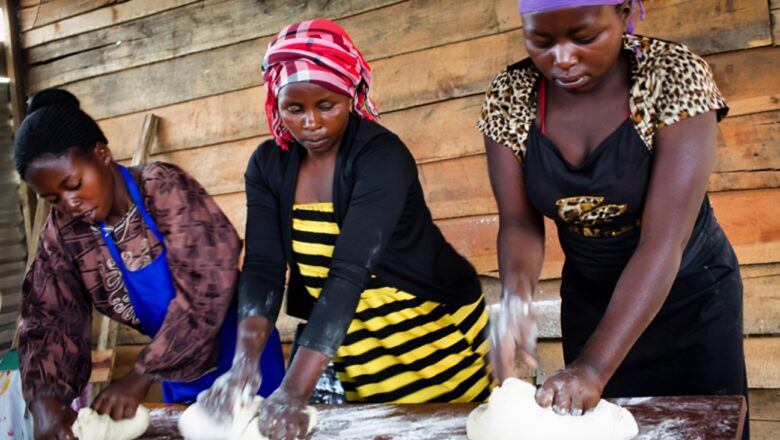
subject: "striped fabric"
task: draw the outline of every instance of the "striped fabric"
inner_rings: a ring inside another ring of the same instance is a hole
[[[484,402],[489,394],[490,381],[486,362],[487,342],[485,336],[488,320],[483,297],[469,305],[454,307],[431,301],[421,300],[410,294],[383,284],[374,276],[361,295],[356,314],[351,323],[344,341],[333,361],[345,391],[347,401],[379,403]],[[295,260],[308,292],[314,298],[318,298],[328,274],[330,261],[339,232],[331,203],[299,204],[293,206],[293,251]]]

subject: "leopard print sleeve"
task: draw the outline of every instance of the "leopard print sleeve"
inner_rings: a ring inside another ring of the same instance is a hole
[[[653,136],[657,130],[687,118],[710,111],[715,111],[719,121],[727,115],[728,109],[726,102],[716,84],[711,70],[706,62],[683,45],[650,38],[642,38],[644,55],[632,93],[634,98],[632,111],[640,133],[647,144],[649,149],[653,149]]]
[[[659,129],[692,116],[710,111],[716,111],[719,122],[728,112],[728,107],[714,80],[712,72],[707,63],[700,57],[690,51],[687,47],[675,44],[669,46],[669,56],[659,58],[658,69],[665,73],[661,85],[663,90],[656,105]]]
[[[511,149],[520,160],[524,157],[526,148],[525,143],[530,125],[535,120],[536,104],[534,98],[534,85],[538,76],[534,69],[510,66],[507,70],[501,72],[492,81],[486,93],[477,127],[485,136]]]

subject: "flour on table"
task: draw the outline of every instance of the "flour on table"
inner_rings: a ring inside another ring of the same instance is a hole
[[[80,440],[104,440],[108,439],[117,440],[133,440],[143,435],[146,431],[150,423],[149,412],[146,407],[139,405],[133,418],[114,421],[109,415],[102,415],[89,408],[83,408],[78,411],[77,418],[71,428],[74,435]]]
[[[235,404],[232,422],[224,423],[218,423],[197,402],[184,411],[179,419],[178,425],[180,433],[188,440],[268,440],[260,434],[258,426],[258,413],[263,399],[256,396],[254,401],[249,406],[242,406],[239,401]],[[309,417],[308,433],[316,426],[316,410],[309,406],[307,410]]]
[[[516,378],[507,378],[500,387],[493,390],[488,404],[481,405],[470,413],[467,422],[467,435],[470,440],[567,440],[575,438],[579,440],[630,440],[638,434],[638,427],[632,415],[628,410],[603,400],[592,410],[580,416],[556,414],[550,407],[542,408],[535,401],[535,386]]]

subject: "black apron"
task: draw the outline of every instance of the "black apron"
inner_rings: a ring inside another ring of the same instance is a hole
[[[574,167],[565,160],[555,145],[535,126],[531,127],[524,164],[525,184],[531,201],[539,212],[555,221],[565,258],[561,287],[562,307],[561,316],[564,356],[567,365],[575,360],[603,317],[618,279],[638,245],[644,202],[652,169],[652,155],[628,118],[591,153],[580,166]],[[671,291],[661,310],[635,344],[605,388],[604,397],[729,394],[747,395],[743,342],[742,286],[737,259],[732,248],[714,216],[709,200],[705,197]]]

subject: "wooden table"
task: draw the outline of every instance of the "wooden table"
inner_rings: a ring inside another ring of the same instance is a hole
[[[373,440],[440,439],[466,440],[466,418],[476,404],[373,405],[317,405],[318,425],[309,439]],[[609,399],[631,411],[639,426],[638,440],[664,439],[695,440],[737,440],[741,438],[746,410],[743,396],[705,396],[701,397],[669,397]],[[171,440],[181,440],[176,424],[183,407],[179,406],[151,406],[152,426],[142,439]]]

